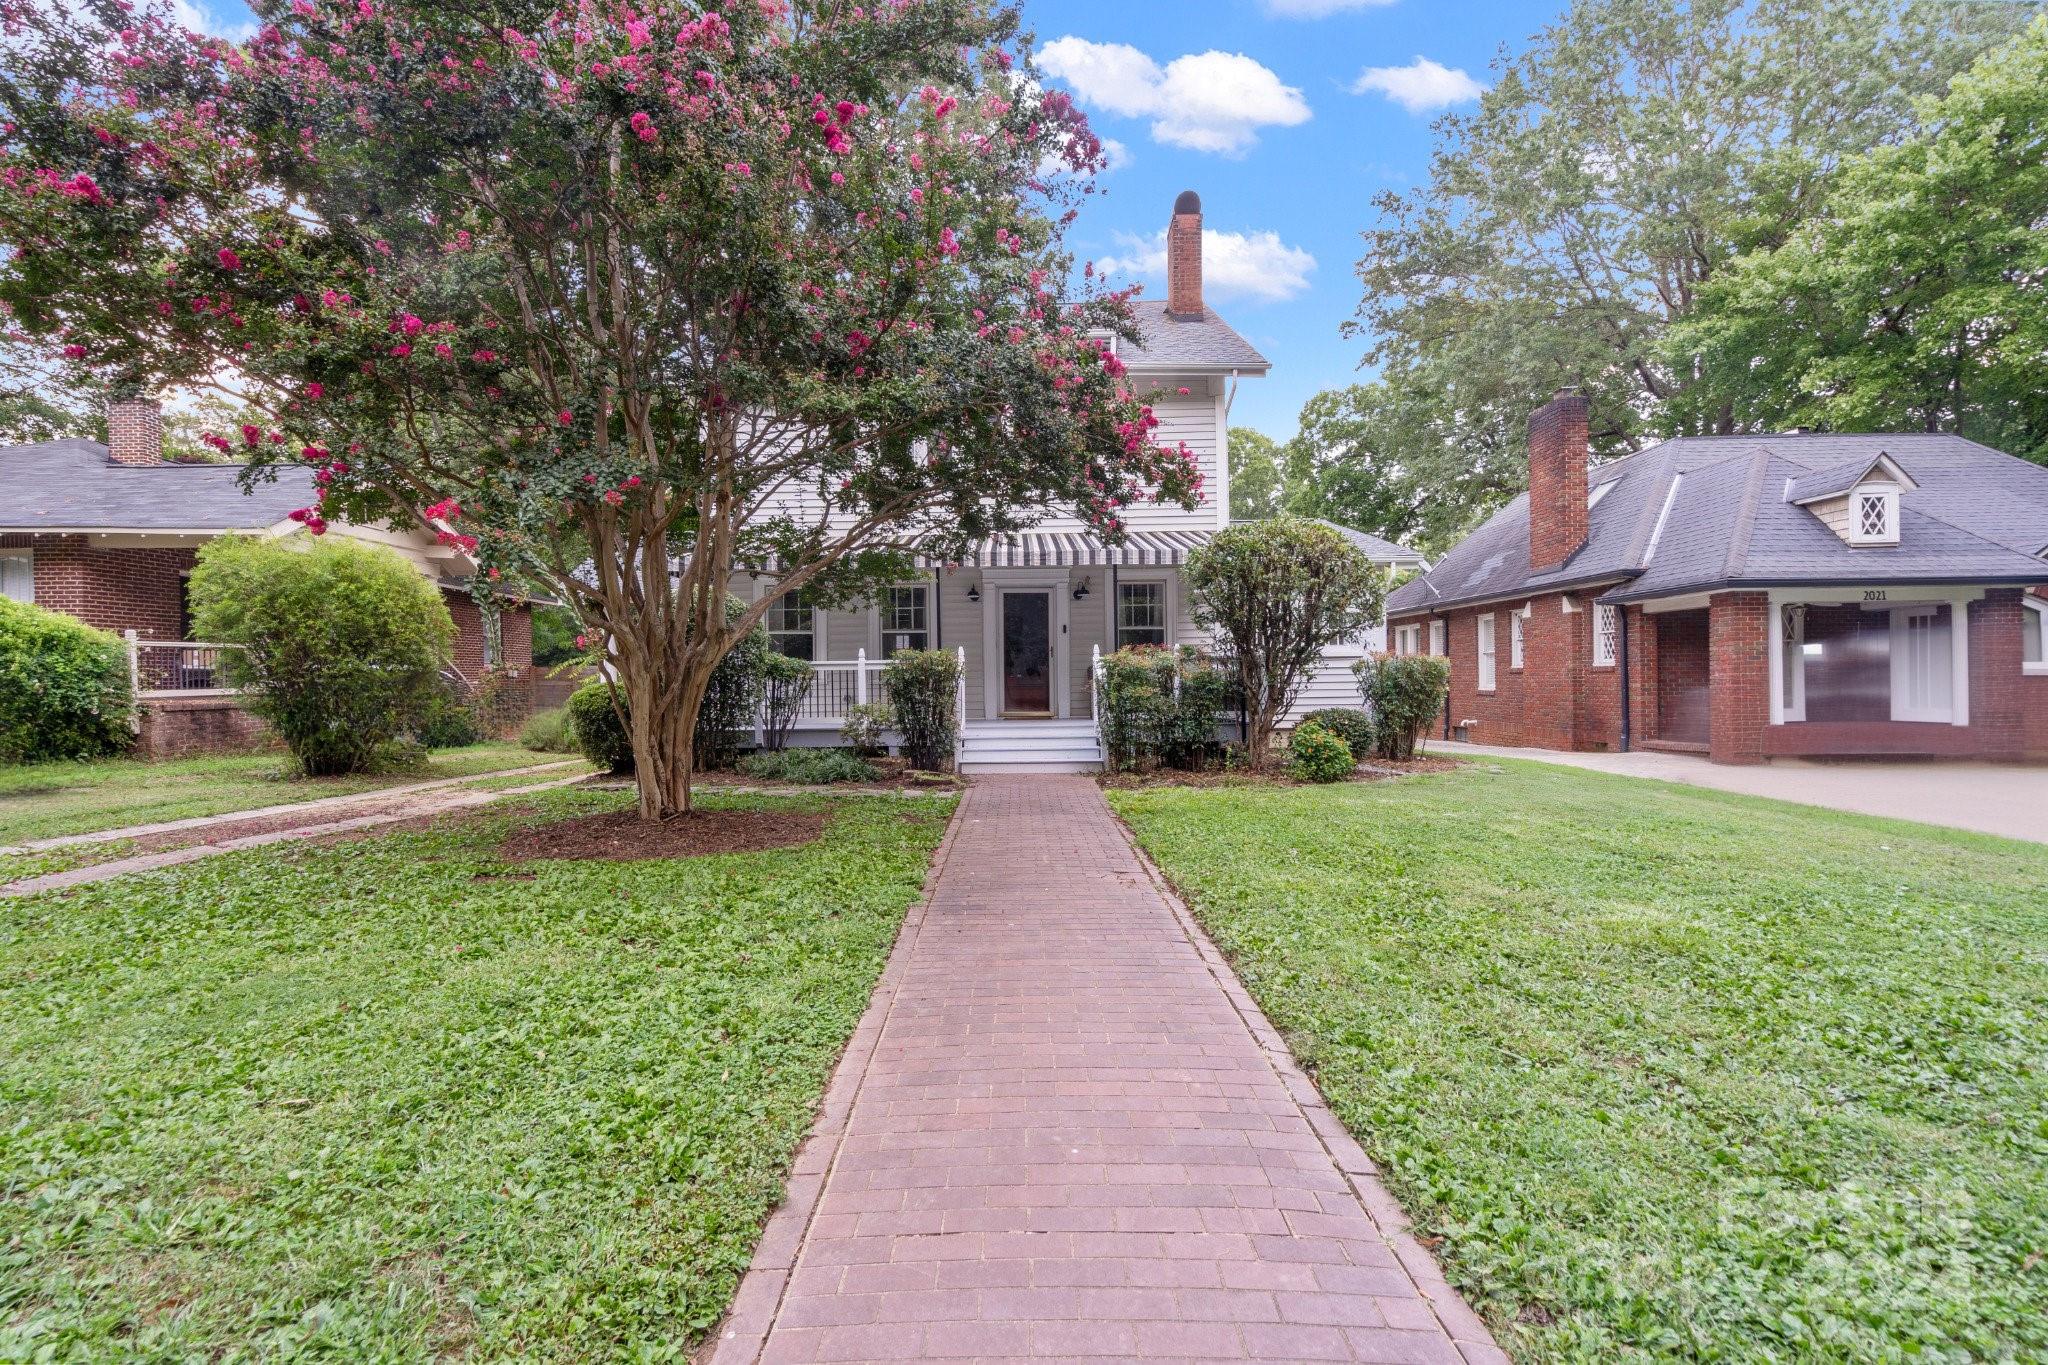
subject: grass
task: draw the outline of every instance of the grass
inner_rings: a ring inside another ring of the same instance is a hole
[[[0,767],[0,846],[68,835],[238,811],[356,793],[415,782],[493,772],[560,760],[558,755],[537,754],[510,743],[434,751],[421,771],[345,778],[312,779],[288,777],[286,756],[280,753],[204,757],[153,763],[126,759]]]
[[[1535,764],[1506,763],[1437,776],[1319,789],[1121,790],[1110,799],[1190,902],[1444,1260],[1513,1354],[1522,1359],[2043,1359],[2048,1339],[2048,847]]]
[[[631,863],[502,863],[495,850],[509,828],[623,805],[626,793],[561,792],[336,847],[263,849],[0,907],[0,1359],[422,1359],[681,1360],[723,1310],[937,842],[951,802],[792,799],[834,815],[815,844],[767,853]]]

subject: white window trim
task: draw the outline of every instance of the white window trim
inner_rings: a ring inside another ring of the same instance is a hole
[[[1510,626],[1510,671],[1521,672],[1525,665],[1525,624],[1530,616],[1531,606],[1526,606],[1509,614]]]
[[[1857,485],[1851,490],[1847,509],[1848,515],[1846,540],[1850,545],[1860,547],[1894,546],[1900,543],[1900,486],[1890,482],[1865,482]],[[1861,524],[1861,503],[1866,496],[1881,496],[1884,500],[1885,531],[1876,535],[1865,534]]]
[[[1394,644],[1393,653],[1402,656],[1412,656],[1420,654],[1422,641],[1422,623],[1408,623],[1399,625],[1394,628]]]
[[[20,547],[14,548],[0,549],[0,560],[20,560],[25,567],[28,590],[28,596],[11,599],[33,604],[34,598],[34,553],[32,548]],[[4,581],[5,575],[0,573],[0,581]]]
[[[2022,658],[2022,673],[2028,676],[2048,676],[2048,600],[2022,596],[2022,612],[2031,612],[2039,616],[2044,644],[2044,657],[2039,661]]]
[[[1621,624],[1617,606],[1596,603],[1592,615],[1592,666],[1596,668],[1610,668],[1617,667],[1619,635]],[[1612,622],[1613,628],[1613,638],[1605,641],[1607,647],[1603,651],[1603,624]]]
[[[1497,650],[1495,613],[1483,613],[1476,618],[1477,690],[1483,693],[1493,693],[1497,686]]]
[[[884,647],[884,636],[889,633],[883,620],[888,590],[897,589],[917,589],[925,593],[925,604],[927,648],[942,648],[934,625],[937,596],[934,584],[929,579],[911,579],[888,584],[878,599],[868,608],[867,617],[869,628],[867,633],[870,659],[886,662],[890,656]]]
[[[826,629],[826,610],[815,604],[812,608],[812,663],[826,662],[825,647],[828,637]],[[786,592],[772,581],[761,586],[760,595],[773,602],[780,599]],[[764,615],[762,625],[772,635],[793,635],[803,632],[791,631],[775,631],[769,623],[771,617]],[[775,609],[771,604],[770,613]]]
[[[1125,587],[1156,586],[1159,590],[1159,601],[1163,639],[1159,647],[1171,648],[1175,643],[1172,580],[1166,575],[1125,575],[1119,576],[1109,607],[1112,637],[1118,650],[1123,648],[1123,630],[1120,619],[1120,600]]]
[[[1440,619],[1432,619],[1429,624],[1430,654],[1435,657],[1447,657],[1445,630],[1445,623]]]

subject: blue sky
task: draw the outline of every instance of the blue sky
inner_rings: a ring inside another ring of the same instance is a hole
[[[1085,206],[1069,240],[1081,258],[1116,263],[1122,280],[1144,279],[1150,298],[1165,293],[1157,237],[1180,190],[1196,189],[1206,209],[1208,301],[1274,362],[1269,378],[1242,384],[1231,418],[1282,440],[1293,433],[1301,403],[1323,388],[1355,382],[1364,346],[1338,334],[1360,299],[1353,269],[1377,192],[1419,184],[1427,174],[1433,120],[1448,109],[1466,109],[1503,46],[1516,51],[1561,9],[1565,0],[1023,0],[1049,76],[1074,91],[1100,136],[1120,144],[1117,163]],[[185,0],[205,27],[228,33],[249,20],[240,0]]]

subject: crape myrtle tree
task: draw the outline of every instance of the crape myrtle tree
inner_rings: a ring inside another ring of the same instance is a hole
[[[1014,11],[974,0],[742,0],[723,10],[688,4],[435,3],[431,0],[256,0],[257,35],[240,45],[181,31],[164,10],[106,0],[1,0],[0,294],[14,338],[43,345],[112,390],[217,384],[265,417],[211,437],[263,470],[294,461],[313,467],[318,499],[295,515],[316,535],[332,517],[423,524],[475,556],[486,579],[537,582],[574,607],[586,648],[615,662],[645,817],[689,810],[693,723],[715,664],[762,619],[767,600],[725,615],[734,570],[773,570],[784,588],[844,595],[895,571],[913,545],[942,556],[1064,504],[1116,538],[1125,506],[1147,496],[1195,506],[1201,482],[1189,451],[1155,441],[1155,422],[1103,338],[1131,327],[1127,297],[1086,287],[1070,297],[1062,232],[1103,151],[1067,98],[1039,87]]]

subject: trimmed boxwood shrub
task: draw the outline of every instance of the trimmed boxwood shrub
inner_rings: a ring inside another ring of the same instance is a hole
[[[0,762],[14,763],[101,757],[122,751],[130,741],[129,721],[133,705],[125,646],[117,636],[91,627],[71,617],[30,604],[0,598]]]
[[[1290,761],[1289,774],[1299,779],[1319,783],[1339,781],[1349,777],[1355,769],[1355,758],[1343,739],[1319,724],[1306,721],[1294,729],[1289,741]]]
[[[258,539],[228,536],[214,540],[201,550],[190,582],[194,630],[198,638],[242,645],[222,655],[229,682],[247,691],[246,705],[271,725],[307,775],[322,776],[368,771],[389,755],[400,736],[417,735],[444,692],[441,671],[449,661],[456,628],[439,591],[393,550],[340,539]]]
[[[1345,741],[1355,756],[1361,756],[1372,751],[1375,741],[1375,727],[1371,717],[1361,709],[1331,707],[1310,712],[1303,719],[1304,724],[1313,723],[1321,726]]]
[[[634,764],[630,735],[613,706],[610,688],[604,680],[599,679],[584,685],[572,694],[565,708],[575,741],[586,759],[601,770],[614,775],[633,772]],[[619,704],[626,704],[622,691]]]
[[[1374,720],[1374,751],[1382,758],[1405,761],[1415,755],[1418,735],[1443,710],[1449,693],[1449,661],[1435,656],[1378,654],[1353,665],[1362,697]]]
[[[839,782],[872,782],[878,777],[878,770],[872,765],[845,748],[770,750],[749,755],[740,761],[740,770],[749,777],[805,785],[822,785]]]
[[[764,745],[768,750],[779,751],[786,747],[788,734],[813,686],[815,675],[812,665],[807,661],[770,650],[762,658],[762,714]]]
[[[1129,647],[1104,657],[1101,692],[1097,699],[1105,747],[1111,769],[1129,769],[1148,759],[1179,770],[1198,767],[1217,750],[1215,734],[1218,717],[1230,707],[1232,679],[1191,648]]]
[[[897,650],[884,671],[884,681],[896,725],[902,737],[902,753],[912,768],[937,771],[948,765],[954,752],[956,724],[956,694],[960,670],[954,653],[942,650]]]

